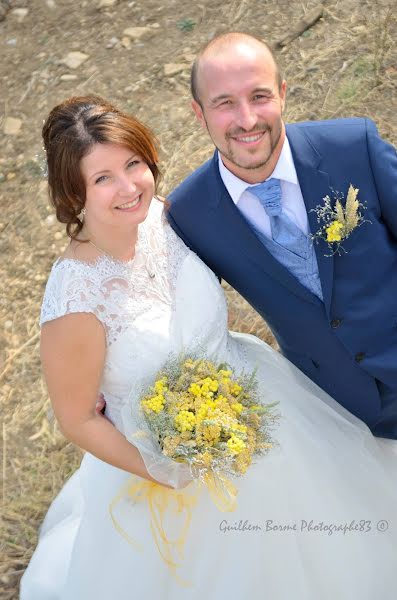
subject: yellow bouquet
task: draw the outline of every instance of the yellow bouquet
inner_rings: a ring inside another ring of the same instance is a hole
[[[270,428],[276,418],[272,411],[273,405],[264,405],[259,400],[255,373],[236,376],[226,364],[216,365],[209,360],[186,358],[167,364],[157,376],[154,383],[140,401],[147,426],[158,444],[163,455],[175,461],[189,465],[194,478],[200,477],[208,471],[220,474],[237,475],[245,473],[255,456],[263,453],[272,447]]]

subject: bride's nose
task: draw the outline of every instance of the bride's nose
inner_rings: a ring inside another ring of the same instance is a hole
[[[133,193],[137,190],[137,187],[135,183],[129,177],[125,176],[120,178],[119,183],[119,194],[123,195],[127,195]]]

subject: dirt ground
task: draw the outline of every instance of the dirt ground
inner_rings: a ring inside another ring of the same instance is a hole
[[[274,45],[289,86],[286,121],[326,119],[347,116],[371,116],[384,137],[397,144],[397,60],[396,49],[397,29],[395,0],[326,0],[320,5],[318,0],[201,0],[193,3],[187,0],[97,0],[80,2],[71,0],[0,0],[0,281],[0,379],[2,502],[0,529],[0,600],[16,599],[19,579],[36,543],[38,526],[51,499],[77,465],[81,454],[61,437],[51,416],[48,398],[40,373],[38,350],[38,319],[40,303],[50,266],[67,242],[63,227],[55,221],[47,200],[40,132],[42,122],[53,105],[69,96],[94,92],[129,110],[153,128],[161,141],[163,179],[162,190],[165,194],[212,153],[211,144],[195,122],[189,104],[189,69],[197,49],[219,30],[240,30],[254,33]],[[252,332],[272,341],[266,326],[234,292],[227,288],[231,328]],[[322,18],[302,33],[301,19],[307,19],[322,5]],[[70,64],[70,52],[84,53],[78,66]],[[300,29],[301,34],[289,41],[284,38]]]

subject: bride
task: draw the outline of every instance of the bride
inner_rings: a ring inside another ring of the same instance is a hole
[[[96,96],[70,98],[52,110],[42,130],[48,163],[49,192],[59,221],[65,224],[71,240],[64,254],[55,262],[48,280],[41,313],[41,352],[43,368],[55,415],[65,436],[86,451],[80,467],[53,502],[41,528],[39,542],[21,582],[21,600],[197,599],[304,600],[392,600],[395,596],[397,553],[397,464],[392,447],[380,445],[364,424],[345,410],[278,353],[253,336],[227,332],[227,307],[221,286],[212,272],[184,244],[167,224],[165,204],[154,196],[159,174],[155,140],[147,127]],[[238,505],[234,512],[220,512],[204,488],[199,495],[187,479],[177,491],[159,483],[154,487],[169,507],[163,516],[169,540],[178,537],[181,519],[172,502],[185,506],[191,498],[191,524],[185,533],[177,573],[162,556],[151,526],[153,507],[144,499],[122,501],[117,523],[110,509],[126,482],[155,481],[137,448],[129,441],[123,415],[130,402],[131,419],[138,418],[139,391],[151,382],[170,354],[193,353],[204,348],[206,357],[224,360],[236,371],[256,369],[264,401],[278,401],[280,420],[274,434],[278,444],[236,480]],[[106,415],[95,410],[98,394],[106,397]]]

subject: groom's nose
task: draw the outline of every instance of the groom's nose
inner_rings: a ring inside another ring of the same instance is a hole
[[[241,103],[238,107],[236,118],[236,125],[237,125],[246,131],[251,131],[257,122],[257,116],[254,108],[248,103]]]

